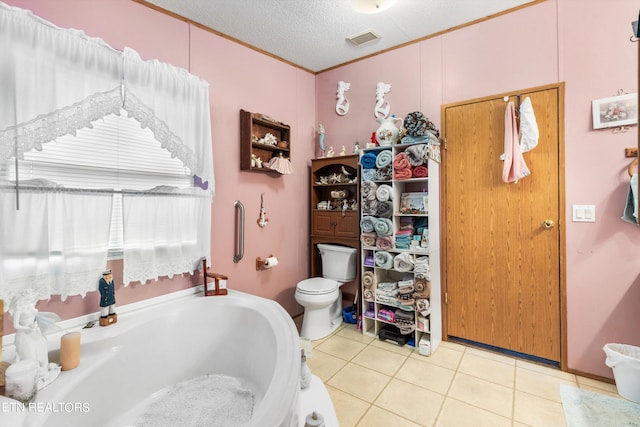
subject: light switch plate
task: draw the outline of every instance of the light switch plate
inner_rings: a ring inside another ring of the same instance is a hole
[[[572,216],[573,222],[595,222],[596,218],[595,205],[573,205],[573,214]]]

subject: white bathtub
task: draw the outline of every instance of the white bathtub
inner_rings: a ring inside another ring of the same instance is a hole
[[[182,381],[209,374],[225,375],[239,379],[243,386],[254,392],[254,405],[251,426],[298,426],[300,358],[299,336],[292,319],[280,305],[273,301],[231,290],[229,295],[206,297],[199,293],[119,315],[117,324],[82,330],[81,364],[75,370],[62,372],[57,380],[40,391],[34,403],[22,409],[6,399],[0,401],[0,425],[15,425],[15,419],[24,418],[23,427],[90,426],[133,426],[143,402],[158,391]]]

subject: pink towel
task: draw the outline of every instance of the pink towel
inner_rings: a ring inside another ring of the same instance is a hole
[[[504,157],[503,173],[502,175],[503,181],[507,183],[516,182],[520,179],[527,176],[531,173],[528,168],[522,155],[519,143],[518,132],[515,115],[515,107],[513,102],[509,102],[506,109],[505,116]]]
[[[427,167],[423,166],[418,166],[412,169],[412,176],[415,178],[421,178],[428,177],[428,171]]]

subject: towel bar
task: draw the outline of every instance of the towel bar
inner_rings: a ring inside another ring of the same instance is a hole
[[[243,204],[238,200],[234,200],[234,206],[236,210],[236,225],[235,248],[235,253],[233,258],[233,262],[237,263],[243,258],[244,254],[244,216],[245,216]]]

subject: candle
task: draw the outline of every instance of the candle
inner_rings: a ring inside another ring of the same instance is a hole
[[[63,371],[74,369],[80,364],[80,332],[72,332],[66,334],[61,337],[60,354],[60,364]]]

